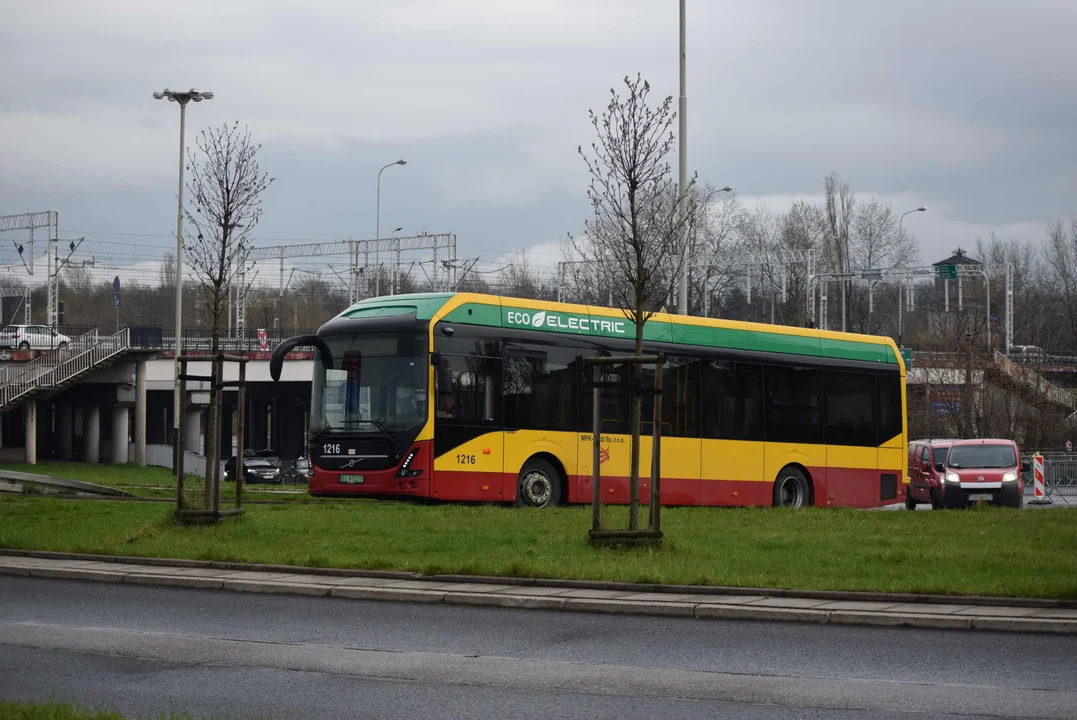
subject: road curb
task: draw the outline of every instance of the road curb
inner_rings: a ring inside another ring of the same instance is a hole
[[[608,615],[674,617],[708,620],[772,621],[863,626],[1077,635],[1077,620],[1036,617],[987,617],[975,615],[962,615],[895,613],[786,607],[731,605],[689,602],[517,595],[504,593],[452,591],[386,587],[375,587],[235,578],[218,578],[134,572],[127,573],[77,568],[0,567],[1,574],[60,579],[120,583],[160,587],[203,589],[240,592],[328,597],[332,598],[566,612],[584,612]]]
[[[538,586],[571,589],[585,589],[678,595],[689,594],[693,595],[760,596],[774,598],[797,598],[831,601],[891,602],[895,604],[920,603],[969,606],[1018,607],[1048,609],[1077,609],[1077,600],[975,596],[940,595],[917,593],[894,593],[859,591],[811,590],[693,585],[676,585],[549,578],[523,578],[450,574],[424,575],[418,572],[351,569],[181,559],[9,549],[0,549],[0,556],[10,556],[65,560],[107,562],[111,563],[260,572],[331,577],[358,577],[384,579],[417,580],[441,583],[491,584],[525,587]]]

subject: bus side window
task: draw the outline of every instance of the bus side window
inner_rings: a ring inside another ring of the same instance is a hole
[[[876,387],[878,395],[878,403],[877,444],[881,445],[902,433],[902,423],[903,419],[900,376],[894,375],[881,375],[876,377]]]
[[[497,424],[501,421],[500,359],[491,357],[446,355],[442,354],[442,367],[438,372],[438,402],[435,415],[438,419],[466,424]]]

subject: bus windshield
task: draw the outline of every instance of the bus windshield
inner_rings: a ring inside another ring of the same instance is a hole
[[[426,421],[428,372],[427,338],[424,334],[402,333],[385,334],[371,333],[321,337],[331,354],[327,362],[322,351],[318,349],[313,376],[310,430],[395,431],[418,427]]]

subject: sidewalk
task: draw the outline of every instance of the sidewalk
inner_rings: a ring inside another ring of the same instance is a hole
[[[862,593],[768,591],[721,588],[659,588],[652,585],[634,589],[624,584],[555,580],[545,581],[447,576],[428,578],[405,572],[370,572],[244,565],[177,560],[112,558],[4,550],[0,554],[0,575],[10,575],[250,592],[320,596],[365,600],[432,603],[539,610],[714,619],[782,621],[851,625],[896,626],[942,629],[1077,634],[1077,608],[1051,600],[970,598]]]

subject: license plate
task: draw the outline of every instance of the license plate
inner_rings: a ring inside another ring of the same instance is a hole
[[[970,493],[968,496],[968,500],[973,502],[978,501],[989,501],[993,499],[993,495],[990,493]]]
[[[345,484],[363,484],[365,481],[364,475],[348,474],[340,476],[340,483]]]

